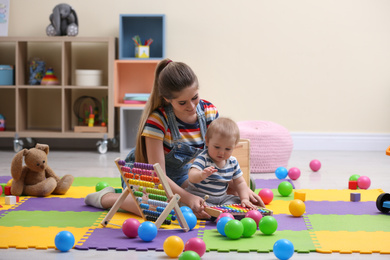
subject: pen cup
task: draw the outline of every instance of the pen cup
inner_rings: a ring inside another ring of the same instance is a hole
[[[149,58],[149,46],[144,45],[140,45],[135,47],[135,57],[138,58]]]

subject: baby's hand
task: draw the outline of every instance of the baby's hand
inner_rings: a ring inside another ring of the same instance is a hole
[[[216,169],[212,166],[209,167],[205,168],[203,171],[203,176],[208,177],[219,170]]]
[[[255,205],[251,203],[249,199],[245,199],[241,200],[241,202],[242,206],[253,210],[257,210],[257,206],[255,206]]]

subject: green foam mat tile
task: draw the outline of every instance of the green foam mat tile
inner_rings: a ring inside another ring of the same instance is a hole
[[[96,186],[97,183],[102,182],[107,182],[110,186],[115,187],[121,187],[121,179],[118,177],[112,178],[114,177],[105,177],[101,178],[95,177],[75,177],[72,186],[86,186],[91,187]]]
[[[228,252],[232,251],[243,252],[252,252],[267,253],[272,251],[275,242],[280,239],[287,239],[291,241],[294,245],[295,251],[299,253],[301,252],[303,253],[314,252],[316,249],[312,241],[311,236],[307,230],[301,231],[278,231],[271,235],[265,235],[258,230],[252,237],[248,238],[242,238],[235,240],[230,239],[219,234],[217,230],[213,229],[214,230],[205,230],[202,238],[206,244],[208,252],[209,251]]]
[[[93,226],[102,215],[102,212],[89,212],[85,211],[81,212],[76,212],[68,211],[70,212],[48,211],[26,211],[23,210],[19,211],[11,211],[3,215],[0,221],[0,226],[9,227],[17,226],[28,227],[38,226],[41,227],[74,227],[76,228],[89,227]]]
[[[324,215],[314,214],[312,215],[307,215],[308,218],[315,232],[316,231],[347,231],[351,232],[360,231],[372,232],[379,231],[390,232],[389,216],[380,214],[376,215]]]

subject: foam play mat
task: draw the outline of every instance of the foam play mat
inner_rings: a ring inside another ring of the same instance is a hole
[[[206,242],[207,251],[230,252],[230,251],[267,253],[272,251],[273,245],[276,241],[283,238],[291,241],[294,245],[295,251],[299,253],[308,253],[316,251],[322,253],[373,253],[390,254],[390,244],[387,240],[390,236],[390,214],[384,214],[376,209],[376,199],[383,191],[379,189],[359,190],[315,190],[305,189],[295,190],[306,194],[306,212],[300,217],[293,217],[289,211],[289,202],[294,199],[293,194],[287,197],[282,197],[277,190],[279,183],[286,180],[273,179],[265,180],[256,180],[257,192],[262,188],[268,188],[274,191],[274,200],[266,207],[272,210],[278,225],[276,232],[271,235],[264,235],[259,229],[252,237],[232,240],[219,234],[213,221],[199,221],[195,228],[188,232],[184,232],[178,225],[162,225],[155,239],[149,242],[145,242],[139,238],[127,238],[123,233],[120,226],[127,218],[137,218],[142,222],[141,218],[129,213],[117,211],[107,227],[102,227],[100,223],[109,211],[86,206],[84,202],[84,197],[95,190],[96,183],[103,181],[116,188],[120,188],[120,178],[91,178],[77,177],[68,193],[62,196],[51,196],[43,198],[31,197],[21,197],[16,205],[5,205],[4,193],[0,198],[0,248],[5,249],[10,248],[25,249],[29,248],[44,249],[55,248],[54,239],[57,233],[64,230],[70,231],[74,236],[76,242],[74,248],[78,250],[132,250],[145,251],[150,250],[163,251],[163,244],[166,238],[172,235],[180,236],[185,243],[189,238],[197,237],[201,238]],[[350,202],[350,192],[360,193],[361,199],[357,202]],[[0,183],[5,183],[11,178],[4,176],[0,178]]]

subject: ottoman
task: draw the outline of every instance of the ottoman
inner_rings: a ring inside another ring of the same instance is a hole
[[[267,173],[274,172],[279,167],[287,167],[293,148],[293,143],[292,138],[289,132],[285,127],[270,121],[241,121],[236,123],[238,124],[240,131],[241,139],[250,139],[250,173]]]

